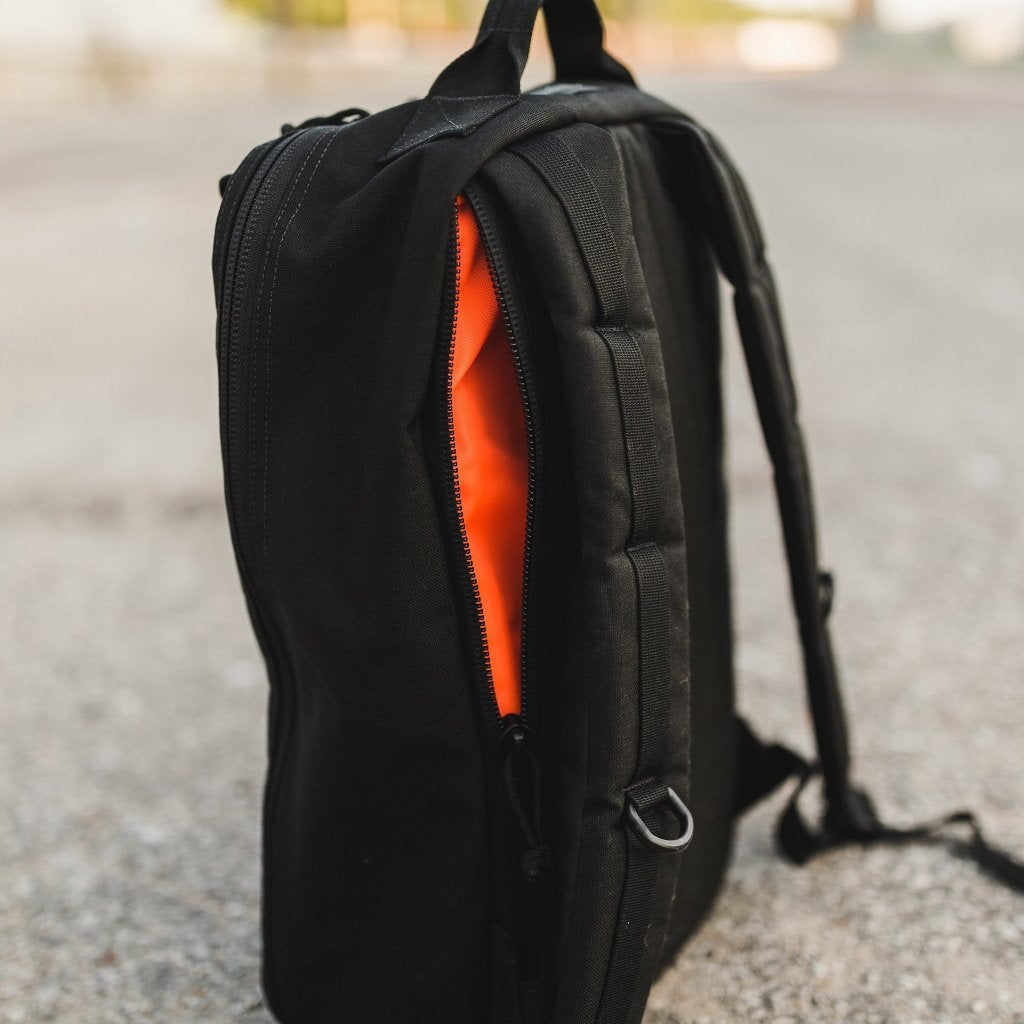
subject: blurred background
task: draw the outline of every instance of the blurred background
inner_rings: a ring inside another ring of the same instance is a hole
[[[461,0],[0,0],[0,959],[0,1024],[267,1023],[257,987],[260,808],[265,682],[238,585],[222,506],[210,254],[219,179],[281,124],[355,105],[375,110],[425,92],[439,69],[469,43],[482,3]],[[825,557],[839,578],[834,622],[862,779],[898,823],[966,804],[980,810],[994,841],[1024,851],[1024,526],[1024,0],[606,0],[609,46],[648,88],[712,125],[750,179],[780,279],[819,497]],[[971,1022],[1024,1022],[1024,904],[937,849],[843,851],[800,871],[781,863],[770,847],[778,797],[743,825],[732,873],[716,914],[653,992],[648,1024]],[[743,707],[760,728],[808,752],[809,739],[768,474],[735,345],[727,359],[739,667]],[[537,84],[551,73],[540,32],[527,78]]]
[[[461,34],[479,19],[480,0],[150,0],[144,5],[125,0],[2,0],[0,50],[3,95],[87,87],[113,93],[222,89],[266,80],[267,75],[295,82],[336,74],[341,66],[398,67],[420,58],[430,67],[437,56],[458,47]],[[955,59],[984,66],[1019,62],[1024,52],[1024,4],[1019,0],[612,0],[604,5],[611,48],[639,66],[672,71],[765,72],[819,71],[836,66],[850,52],[937,61]]]

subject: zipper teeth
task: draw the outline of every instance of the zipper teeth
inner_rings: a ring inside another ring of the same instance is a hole
[[[481,231],[488,268],[503,320],[515,367],[523,406],[527,440],[528,474],[527,501],[522,580],[522,595],[520,681],[520,717],[527,722],[529,669],[528,624],[527,614],[532,546],[535,522],[535,497],[537,477],[536,436],[531,389],[517,336],[518,318],[512,309],[508,300],[509,282],[503,266],[498,263],[495,226],[479,199],[479,192],[473,188],[467,192]]]
[[[223,415],[226,496],[233,533],[241,534],[233,500],[235,459],[231,456],[234,436],[230,406],[232,364],[235,355],[237,306],[236,295],[240,273],[248,269],[251,253],[246,244],[253,220],[262,209],[261,191],[270,180],[280,159],[299,139],[300,132],[276,141],[257,165],[239,197],[226,237],[222,270],[224,290],[221,303],[222,325],[220,358],[222,362],[226,400]],[[281,777],[284,771],[282,744],[290,723],[290,703],[287,697],[287,662],[281,653],[280,639],[272,620],[265,612],[245,560],[240,558],[239,566],[243,584],[253,609],[254,627],[268,655],[268,668],[273,686],[272,699],[276,704],[270,748],[273,769],[268,775],[263,798],[263,817],[268,824],[275,816]],[[263,920],[265,940],[270,945],[273,928],[272,918],[268,913]],[[276,982],[268,972],[265,977],[266,988],[276,990]],[[264,836],[264,857],[270,861],[269,839]],[[268,902],[268,891],[264,884],[263,899]]]
[[[499,257],[498,234],[479,190],[470,184],[464,191],[478,226],[492,286],[502,318],[515,369],[526,431],[527,463],[527,502],[522,569],[520,663],[520,708],[518,716],[508,717],[529,724],[528,700],[530,665],[527,623],[530,569],[535,517],[535,497],[538,472],[532,384],[518,340],[519,313],[508,297],[513,294],[510,280]],[[546,969],[546,957],[541,923],[545,913],[541,873],[528,876],[522,868],[517,887],[520,919],[520,982],[543,983]],[[548,856],[541,839],[542,828],[539,808],[533,820],[520,818],[515,809],[523,810],[515,779],[518,769],[507,759],[516,757],[514,747],[505,758],[506,783],[512,811],[518,819],[526,849],[520,853],[529,854],[545,865]],[[501,718],[491,675],[487,689],[499,730],[507,720]],[[534,775],[534,798],[539,802],[540,775]],[[449,354],[449,383],[453,361],[454,344]],[[468,541],[464,529],[462,535],[468,558]],[[535,769],[539,763],[532,757]],[[449,414],[451,409],[449,389]]]
[[[461,255],[458,232],[458,206],[452,207],[449,262],[451,270],[451,303],[452,315],[447,362],[446,393],[446,411],[451,479],[451,497],[462,550],[466,581],[476,616],[479,638],[475,653],[489,699],[488,706],[489,715],[496,730],[501,729],[501,715],[493,682],[493,676],[487,644],[482,602],[478,582],[473,565],[471,549],[465,523],[459,485],[457,450],[454,423],[453,394],[453,381],[455,357],[455,343],[458,320]]]
[[[220,303],[221,310],[226,314],[225,321],[230,319],[233,312],[232,294],[238,263],[242,253],[245,234],[261,188],[271,175],[274,167],[287,150],[298,140],[296,135],[275,140],[251,169],[248,179],[241,190],[230,216],[229,222],[224,225],[223,242],[223,253],[219,269],[223,290]],[[232,252],[232,246],[237,236],[238,246]],[[228,279],[229,269],[231,273],[230,283]],[[231,326],[226,322],[224,328]],[[225,330],[221,334],[230,334]]]

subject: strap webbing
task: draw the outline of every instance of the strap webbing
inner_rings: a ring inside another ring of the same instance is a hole
[[[816,855],[838,845],[833,836],[810,825],[799,806],[800,798],[811,781],[820,775],[820,769],[783,745],[766,743],[756,736],[743,719],[736,719],[738,768],[735,813],[740,814],[789,780],[796,779],[797,784],[777,825],[777,839],[782,852],[796,864],[803,864]],[[859,838],[861,842],[897,845],[923,842],[944,844],[956,855],[971,860],[988,876],[1018,892],[1024,893],[1024,864],[988,843],[973,812],[961,810],[936,819],[905,828],[895,828],[880,822],[868,797],[860,794],[865,803],[862,814],[874,822],[873,831]]]
[[[785,747],[764,744],[739,722],[740,766],[737,809],[738,813],[791,777],[800,779],[778,825],[777,838],[782,851],[795,863],[803,863],[820,852],[848,843],[943,842],[1009,887],[1024,892],[1024,866],[988,843],[971,811],[957,811],[942,818],[903,829],[888,826],[879,820],[870,797],[851,783],[848,731],[828,625],[834,589],[833,577],[820,569],[810,476],[779,305],[760,227],[742,179],[716,140],[693,122],[682,120],[671,123],[684,134],[696,156],[706,227],[721,267],[734,289],[734,303],[745,357],[765,442],[773,465],[776,496],[782,524],[793,600],[803,652],[807,693],[814,724],[819,763],[813,766]],[[824,819],[818,828],[809,827],[798,802],[809,780],[821,776],[827,801]]]
[[[946,845],[953,853],[972,861],[991,878],[1024,895],[1024,865],[1005,852],[991,845],[985,837],[974,813],[966,810],[959,810],[935,819],[904,828],[896,828],[885,824],[878,819],[868,797],[862,794],[866,812],[874,822],[874,830],[860,841],[874,844],[881,843],[895,845],[928,842]],[[790,859],[800,864],[837,845],[827,833],[810,827],[799,807],[799,799],[808,784],[819,772],[808,765],[795,789],[779,822],[777,835],[780,846]]]

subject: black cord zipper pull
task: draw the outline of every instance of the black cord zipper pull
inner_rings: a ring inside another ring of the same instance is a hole
[[[504,751],[503,772],[508,802],[521,833],[522,851],[519,859],[521,903],[520,963],[520,992],[523,1020],[527,1024],[544,1021],[550,1005],[544,969],[544,908],[549,868],[549,850],[543,840],[541,817],[541,773],[539,761],[534,751],[532,734],[517,715],[506,715],[500,741]]]
[[[541,847],[540,804],[540,766],[533,748],[533,736],[517,714],[507,714],[502,720],[503,728],[500,739],[500,745],[504,752],[504,778],[509,802],[519,827],[528,852]],[[525,789],[528,793],[528,799],[531,805],[528,811],[521,793]]]
[[[369,116],[368,112],[361,108],[349,108],[331,115],[311,118],[297,125],[287,123],[281,126],[281,135],[288,135],[304,128],[324,126],[344,126]]]

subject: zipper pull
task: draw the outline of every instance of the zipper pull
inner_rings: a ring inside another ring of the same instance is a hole
[[[542,837],[541,814],[541,774],[539,761],[534,750],[533,734],[516,714],[508,714],[502,720],[503,728],[499,742],[504,754],[503,772],[508,801],[521,833],[523,849],[519,859],[521,886],[520,981],[520,994],[524,1021],[530,1023],[545,1021],[549,1002],[545,976],[544,936],[545,932],[544,909],[546,883],[549,870],[549,850]]]
[[[540,788],[540,765],[533,748],[533,734],[517,714],[508,714],[502,718],[503,729],[499,741],[504,754],[504,779],[509,803],[520,829],[524,845],[524,852],[520,861],[523,880],[529,883],[538,883],[547,874],[547,848],[542,839]]]
[[[311,127],[328,126],[337,126],[342,127],[369,116],[368,112],[361,108],[349,108],[328,116],[313,117],[297,125],[287,123],[281,126],[281,136],[289,135],[299,130]]]

